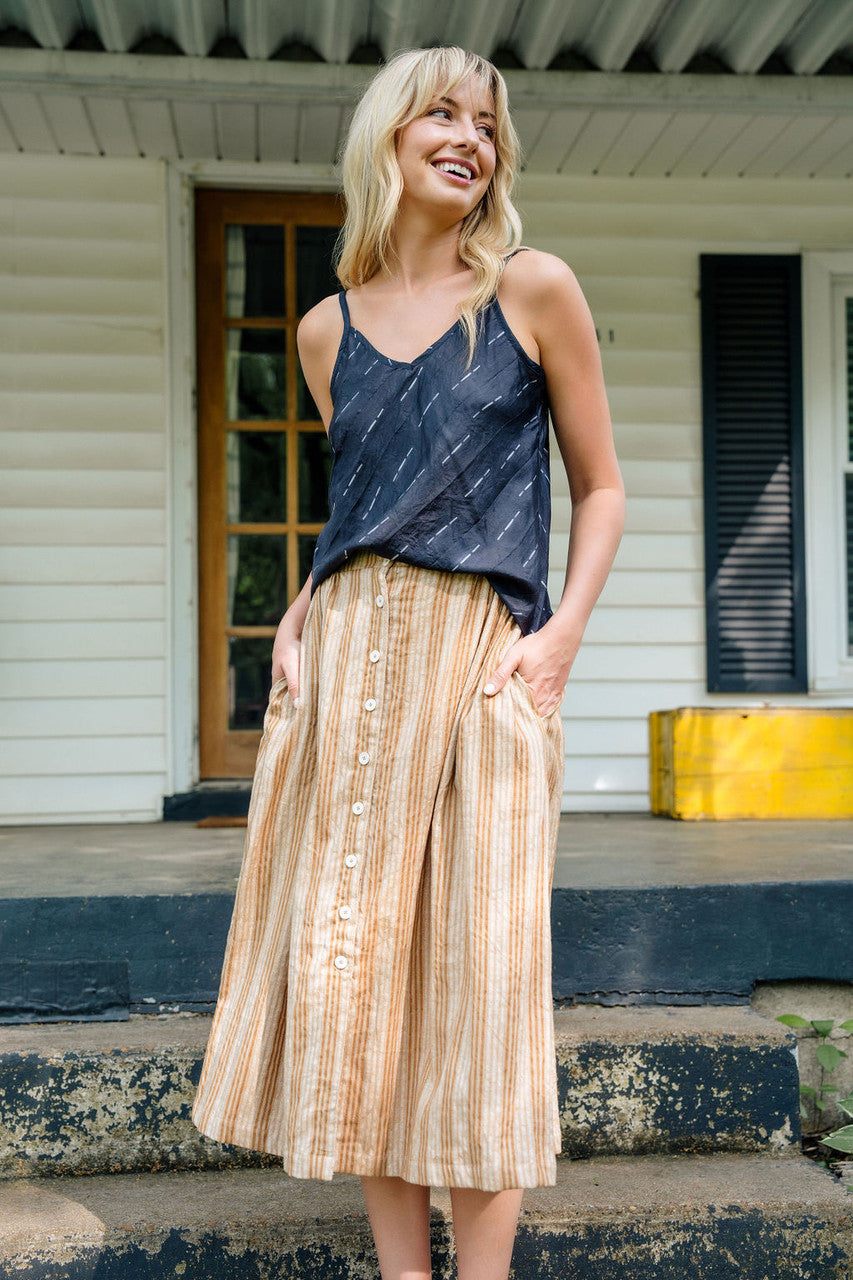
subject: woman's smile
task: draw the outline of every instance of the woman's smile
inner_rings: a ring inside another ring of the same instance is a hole
[[[431,162],[432,166],[445,177],[467,187],[477,176],[477,172],[471,161],[457,159],[443,159]]]

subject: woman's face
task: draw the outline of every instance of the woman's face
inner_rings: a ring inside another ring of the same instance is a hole
[[[396,131],[397,157],[404,184],[402,203],[409,206],[414,202],[445,210],[453,218],[464,218],[482,199],[494,173],[496,160],[495,145],[496,120],[491,92],[477,77],[473,76],[432,100],[424,113]]]

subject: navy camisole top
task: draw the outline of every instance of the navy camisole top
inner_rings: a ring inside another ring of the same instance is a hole
[[[322,581],[360,550],[369,549],[389,558],[432,569],[483,573],[526,635],[539,629],[552,615],[547,586],[550,516],[549,427],[545,374],[541,366],[529,357],[508,327],[496,296],[485,306],[473,360],[466,371],[467,340],[459,320],[413,361],[405,362],[382,355],[351,324],[344,290],[339,295],[345,326],[330,384],[334,408],[328,431],[332,462],[329,490],[330,516],[318,537],[313,558],[311,596]]]

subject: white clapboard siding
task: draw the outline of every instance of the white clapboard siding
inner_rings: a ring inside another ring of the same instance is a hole
[[[41,700],[92,698],[163,697],[166,675],[166,662],[164,658],[148,659],[126,658],[117,654],[108,660],[86,658],[70,660],[59,652],[49,659],[34,660],[30,659],[12,660],[2,662],[3,698]],[[126,719],[116,720],[115,733],[120,736],[126,732]],[[47,624],[39,623],[33,625],[33,633],[38,634]],[[33,714],[39,716],[44,708],[34,705]]]
[[[7,777],[30,777],[37,774],[51,777],[66,776],[89,776],[100,773],[127,774],[151,773],[165,770],[163,734],[149,737],[131,733],[124,737],[101,735],[90,737],[81,734],[72,742],[62,737],[45,741],[32,738],[0,740],[0,775]]]
[[[66,470],[46,466],[38,470],[18,469],[15,473],[15,484],[3,495],[5,503],[11,508],[26,508],[37,509],[40,501],[59,508],[90,509],[95,507],[147,509],[156,512],[163,506],[163,470],[128,470],[124,469],[76,470],[71,484]]]
[[[150,584],[87,584],[83,587],[62,581],[45,591],[43,584],[0,584],[0,617],[25,625],[39,620],[54,623],[82,622],[89,627],[92,618],[109,618],[113,621],[122,620],[152,622],[161,625],[163,614],[163,595],[161,586]]]
[[[57,585],[84,581],[88,584],[133,585],[157,584],[161,591],[165,576],[165,546],[76,546],[3,546],[0,550],[0,576],[5,583]]]
[[[599,599],[599,609],[605,605],[622,606],[627,605],[642,606],[656,606],[660,608],[692,606],[704,607],[704,596],[701,579],[693,572],[673,570],[629,570],[617,565],[611,572]]]
[[[81,621],[66,621],[45,623],[35,626],[30,622],[5,622],[0,633],[0,660],[55,660],[60,654],[65,662],[77,659],[110,659],[119,653],[128,658],[157,658],[166,649],[163,621],[105,621],[101,619],[94,623],[91,618]]]
[[[0,822],[157,819],[167,787],[166,683],[168,664],[166,589],[167,556],[166,305],[163,175],[160,162],[13,155],[0,160],[0,722]]]
[[[644,607],[602,606],[594,611],[586,630],[585,639],[588,645],[624,645],[627,641],[635,645],[646,644],[666,646],[686,644],[692,646],[701,641],[704,618],[703,611],[696,607],[683,607],[674,602],[667,607]]]
[[[70,470],[81,472],[94,482],[103,471],[117,471],[126,476],[130,467],[134,474],[152,472],[162,477],[163,440],[159,434],[127,431],[110,433],[90,430],[42,431],[7,429],[0,435],[0,465],[13,470],[17,474],[29,470],[48,471],[54,468],[66,472]]]
[[[100,774],[55,776],[31,774],[25,777],[0,777],[0,808],[6,824],[144,821],[151,820],[151,796],[162,784],[162,769],[150,774],[117,774],[106,772]]]
[[[839,182],[650,179],[573,176],[573,133],[567,120],[565,177],[524,174],[520,194],[525,243],[563,257],[577,275],[597,328],[615,439],[628,495],[626,534],[572,670],[562,706],[566,736],[566,765],[563,806],[567,811],[648,809],[648,713],[653,710],[693,705],[760,705],[762,698],[708,695],[705,685],[704,569],[699,258],[701,252],[780,253],[852,247],[849,186]],[[566,473],[552,432],[552,538],[548,583],[552,607],[558,606],[563,587],[571,512]],[[772,701],[796,706],[810,699],[793,695]],[[721,169],[734,154],[715,147]]]
[[[165,729],[163,698],[133,696],[114,698],[69,697],[66,693],[56,698],[54,689],[49,708],[35,707],[32,698],[5,699],[3,703],[3,721],[0,727],[0,739],[42,738],[44,729],[42,718],[45,713],[49,716],[51,738],[92,738],[95,734],[113,739],[116,735],[116,725],[123,725],[127,735],[141,735],[151,739],[162,739]]]
[[[114,506],[103,509],[53,508],[8,508],[0,512],[0,544],[50,546],[64,542],[81,546],[104,545],[154,545],[165,540],[165,506],[152,509],[125,508]]]

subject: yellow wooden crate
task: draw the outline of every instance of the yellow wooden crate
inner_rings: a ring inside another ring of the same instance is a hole
[[[688,820],[713,819],[828,819],[853,817],[853,708],[728,708],[684,708],[650,713],[650,788],[652,813]]]

